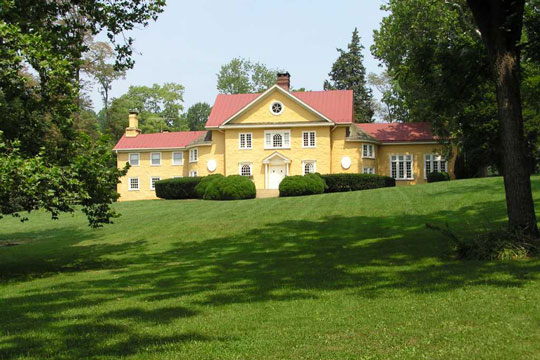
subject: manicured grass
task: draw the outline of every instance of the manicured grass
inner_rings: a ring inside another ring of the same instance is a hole
[[[99,230],[88,229],[84,215],[66,216],[52,222],[46,214],[34,214],[24,225],[11,217],[0,221],[0,358],[14,359],[360,359],[540,359],[540,259],[508,262],[455,261],[451,244],[437,233],[425,228],[425,223],[448,224],[460,234],[468,234],[482,227],[505,222],[505,206],[501,178],[492,178],[296,198],[278,198],[229,202],[189,201],[151,201],[116,204],[123,216],[112,225]],[[540,177],[533,177],[535,200],[540,206]]]

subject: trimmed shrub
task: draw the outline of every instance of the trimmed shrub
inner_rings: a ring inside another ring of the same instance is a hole
[[[279,189],[279,197],[296,196],[319,194],[324,193],[326,188],[326,184],[324,180],[320,174],[309,174],[305,176],[288,176],[283,179],[280,184]]]
[[[209,181],[204,194],[203,198],[207,200],[234,200],[251,199],[256,197],[256,189],[254,184],[250,178],[238,175],[232,175],[225,177],[216,177],[213,181]]]
[[[429,183],[445,181],[449,181],[450,179],[450,177],[448,173],[446,172],[437,172],[436,171],[429,173],[427,176],[427,182]]]
[[[213,174],[203,177],[201,180],[195,188],[195,192],[196,192],[198,198],[203,199],[208,187],[212,182],[217,180],[219,179],[226,178],[221,174]]]
[[[181,178],[176,178],[160,180],[155,183],[156,196],[160,198],[167,199],[192,199],[197,198],[197,194],[195,190],[196,186],[201,182],[202,178],[200,177],[183,177]]]
[[[395,187],[395,179],[385,176],[370,174],[350,174],[342,173],[340,174],[334,174],[322,175],[322,177],[325,181],[327,186],[326,192],[342,192],[362,190],[389,187]]]

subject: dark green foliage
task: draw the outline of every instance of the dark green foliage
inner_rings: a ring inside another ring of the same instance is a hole
[[[210,114],[212,108],[208,103],[200,102],[195,104],[190,107],[185,115],[185,118],[190,131],[203,130]]]
[[[522,259],[540,254],[540,245],[539,240],[518,231],[510,231],[506,229],[484,229],[478,232],[472,234],[470,238],[465,239],[457,235],[450,229],[448,224],[442,227],[427,223],[426,228],[437,231],[454,243],[456,247],[456,254],[459,259],[468,260],[513,260]]]
[[[449,181],[450,179],[450,175],[446,172],[439,172],[433,171],[427,175],[427,182],[429,183],[445,181]]]
[[[144,27],[160,13],[165,5],[165,0],[105,1],[101,0],[57,1],[27,0],[23,1],[0,1],[0,214],[16,214],[16,208],[28,211],[43,209],[56,218],[60,212],[72,212],[74,204],[81,204],[91,226],[96,227],[109,222],[117,215],[109,205],[118,197],[115,187],[122,172],[111,166],[113,154],[102,141],[92,142],[79,130],[87,131],[95,139],[93,119],[83,112],[80,75],[83,64],[83,55],[89,50],[84,38],[103,33],[114,48],[116,71],[126,70],[133,66],[132,53],[133,39],[126,34],[135,27]]]
[[[206,191],[203,198],[206,200],[233,200],[252,199],[256,197],[256,189],[254,184],[250,178],[238,175],[232,175],[225,177],[216,177],[213,181],[209,181]]]
[[[353,90],[354,118],[356,122],[372,122],[374,113],[372,90],[367,86],[366,79],[366,71],[363,62],[364,58],[362,52],[364,48],[361,44],[357,29],[355,27],[351,41],[348,45],[348,51],[337,49],[340,55],[332,66],[331,72],[329,73],[330,79],[324,82],[324,90]]]
[[[194,199],[198,197],[196,190],[197,185],[202,181],[203,177],[184,177],[180,178],[176,178],[161,180],[156,182],[155,187],[156,192],[156,196],[163,199]]]
[[[395,186],[395,179],[385,176],[369,174],[351,174],[343,173],[341,174],[334,174],[322,175],[322,177],[325,181],[328,187],[326,192],[341,192],[361,190],[389,187]]]
[[[217,88],[220,93],[227,94],[254,93],[262,92],[275,84],[277,74],[281,70],[267,68],[265,64],[260,63],[241,58],[233,58],[229,63],[222,65],[220,71],[217,75]]]
[[[209,185],[212,182],[220,179],[225,178],[222,174],[214,174],[203,177],[199,183],[196,187],[195,190],[198,198],[203,199]]]
[[[299,175],[295,176],[288,176],[283,179],[280,184],[279,189],[279,197],[296,196],[310,195],[317,194],[323,194],[327,186],[324,180],[320,174],[308,174],[310,175],[302,176]]]

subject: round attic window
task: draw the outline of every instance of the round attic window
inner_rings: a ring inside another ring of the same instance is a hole
[[[270,106],[270,110],[273,115],[280,115],[283,111],[284,107],[282,103],[275,101],[277,102],[273,102]]]

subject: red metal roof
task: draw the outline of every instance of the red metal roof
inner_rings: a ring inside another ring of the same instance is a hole
[[[194,141],[205,135],[208,131],[184,131],[180,132],[170,132],[160,133],[140,134],[135,137],[126,137],[125,133],[113,149],[115,150],[138,149],[151,149],[174,148],[182,148]]]
[[[437,137],[433,133],[431,129],[431,124],[426,122],[417,122],[415,123],[362,123],[356,124],[358,128],[381,142],[408,142],[431,141],[436,141]]]
[[[333,90],[331,91],[290,92],[290,94],[302,101],[331,120],[336,123],[351,123],[353,120],[353,90]],[[244,107],[262,94],[237,94],[233,95],[223,94],[219,94],[217,97],[206,125],[208,127],[214,127],[219,126]]]

